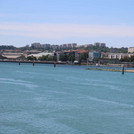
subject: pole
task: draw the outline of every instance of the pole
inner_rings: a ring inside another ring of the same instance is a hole
[[[19,61],[19,66],[20,64],[20,59]]]
[[[124,75],[124,64],[122,67],[122,75]]]
[[[56,63],[54,61],[54,69],[56,67]]]
[[[33,60],[33,67],[35,63],[34,62]]]
[[[88,57],[87,59],[87,67],[88,65]]]

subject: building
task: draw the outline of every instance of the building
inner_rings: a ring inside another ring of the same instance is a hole
[[[8,59],[14,59],[12,60],[17,59],[25,59],[25,56],[21,50],[16,50],[18,49],[14,50],[10,50],[4,49],[6,50],[1,50],[0,54],[2,54],[0,55]]]
[[[24,55],[27,59],[28,55],[32,54],[36,54],[41,53],[41,51],[35,50],[27,50],[23,52]]]
[[[124,53],[109,53],[108,55],[108,59],[119,59],[119,60],[124,58],[125,57],[130,57],[134,55],[134,54]]]
[[[55,49],[55,50],[59,49],[59,45],[51,45],[51,49]]]
[[[107,58],[108,59],[109,52],[101,52],[101,58]]]
[[[33,43],[32,42],[31,47],[36,48],[41,48],[41,44],[39,43]]]
[[[105,52],[107,53],[101,52],[101,58],[108,59],[119,59],[120,60],[125,58],[126,57],[130,57],[134,55],[134,54],[130,53],[113,53]]]
[[[117,53],[118,52],[117,48],[115,48],[111,47],[110,49],[110,53]]]
[[[33,43],[30,45],[34,48],[40,48],[49,49],[51,45],[49,44],[43,44],[37,43]]]
[[[41,53],[41,51],[35,50],[28,50],[24,51],[24,54],[28,54],[26,55],[32,54],[36,54]]]
[[[77,45],[77,43],[66,43],[68,44],[63,44],[59,46],[64,49],[69,48],[75,48]]]
[[[100,58],[101,54],[98,52],[89,52],[89,61],[93,61],[95,59]]]
[[[93,46],[100,47],[106,47],[106,43],[101,43],[97,42],[93,44],[95,45]]]
[[[129,49],[128,47],[128,53],[134,53],[134,47],[130,47]]]
[[[92,47],[94,45],[92,44],[86,44],[82,46],[86,47],[84,48],[88,47]]]
[[[104,43],[100,43],[100,47],[106,47],[106,44]]]
[[[95,45],[93,46],[99,47],[101,45],[99,44],[101,43],[97,42],[93,44]]]
[[[71,43],[72,48],[75,48],[77,45],[77,43]]]
[[[9,53],[3,53],[2,56],[7,58],[8,59],[25,59],[25,55],[24,57],[23,53],[11,53],[7,52]]]
[[[57,58],[57,60],[60,59],[60,55],[66,54],[66,55],[70,56],[71,55],[75,55],[75,60],[79,61],[77,60],[79,60],[79,56],[83,53],[88,53],[88,50],[72,50],[68,51],[60,51],[56,52]]]
[[[50,49],[51,45],[49,44],[41,44],[41,48],[48,49]]]
[[[67,44],[63,44],[61,45],[63,49],[69,48],[68,47],[68,45]]]
[[[6,50],[2,50],[2,53],[22,53],[22,51],[20,50],[10,50],[4,49]]]

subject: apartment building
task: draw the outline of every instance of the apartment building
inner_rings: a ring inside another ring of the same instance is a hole
[[[134,53],[134,47],[130,47],[129,49],[128,47],[128,53]]]

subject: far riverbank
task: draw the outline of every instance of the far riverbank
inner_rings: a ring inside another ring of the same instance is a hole
[[[84,62],[80,64],[76,64],[72,63],[73,64],[69,63],[60,61],[61,62],[49,61],[39,61],[35,60],[37,61],[23,60],[15,60],[3,59],[5,60],[1,59],[0,58],[0,62],[5,62],[16,63],[20,64],[18,63],[30,63],[34,64],[32,63],[37,64],[50,64],[65,65],[70,65],[85,66],[89,66],[93,68],[91,69],[96,69],[96,71],[98,67],[99,69],[97,70],[103,69],[109,69],[113,68],[119,70],[116,68],[120,68],[121,70],[122,66],[123,65],[125,66],[125,68],[129,68],[126,66],[126,64],[102,64],[98,65],[92,64],[88,64]],[[131,67],[130,70],[134,70],[134,67]],[[129,73],[128,69],[127,70]],[[102,70],[104,71],[106,70]]]

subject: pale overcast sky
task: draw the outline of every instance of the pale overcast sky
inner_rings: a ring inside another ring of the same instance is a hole
[[[73,42],[78,43],[78,45],[91,43],[98,42],[105,42],[109,47],[113,46],[114,47],[129,47],[134,46],[134,0],[0,0],[0,45],[4,44],[8,45],[23,46],[35,42],[55,44],[69,43]]]

